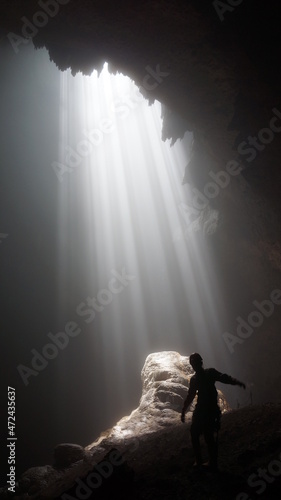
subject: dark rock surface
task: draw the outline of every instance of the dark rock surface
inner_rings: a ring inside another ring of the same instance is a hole
[[[54,468],[63,468],[68,466],[73,463],[86,459],[87,454],[82,446],[75,444],[68,443],[64,443],[58,445],[54,450]]]
[[[193,457],[189,435],[189,423],[182,425],[178,417],[177,423],[140,438],[137,442],[131,438],[117,444],[118,454],[112,459],[114,451],[112,440],[104,440],[101,446],[92,451],[92,466],[74,466],[58,474],[49,466],[49,484],[44,475],[40,490],[34,486],[26,493],[17,494],[14,498],[25,500],[29,498],[52,499],[63,499],[81,498],[82,493],[89,499],[99,498],[108,500],[117,495],[127,499],[135,498],[140,500],[153,499],[228,500],[247,500],[259,498],[263,500],[279,500],[281,493],[281,451],[280,404],[267,404],[228,411],[222,417],[222,426],[219,435],[219,472],[214,474],[205,469],[197,470],[193,468]],[[2,491],[1,498],[10,498]],[[207,459],[206,449],[203,444],[204,453]],[[39,479],[39,471],[35,476]]]

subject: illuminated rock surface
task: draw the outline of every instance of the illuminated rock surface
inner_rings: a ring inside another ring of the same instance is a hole
[[[128,416],[121,419],[108,434],[107,438],[111,439],[123,440],[131,436],[137,437],[157,432],[165,427],[178,424],[179,417],[188,389],[190,379],[194,372],[188,361],[188,357],[182,356],[176,352],[161,352],[150,354],[147,358],[141,373],[142,383],[142,394],[139,407]],[[229,408],[221,391],[218,391],[219,397],[219,402],[222,412],[226,411]],[[189,420],[191,413],[187,413],[187,420]]]
[[[192,465],[194,460],[189,435],[191,413],[187,413],[187,423],[183,425],[180,420],[180,413],[192,372],[187,358],[175,352],[151,353],[147,358],[141,374],[143,386],[143,390],[139,406],[128,416],[121,419],[113,428],[106,431],[93,443],[84,449],[78,445],[62,444],[55,449],[55,458],[56,466],[35,467],[28,470],[21,476],[15,498],[25,500],[29,498],[50,499],[97,498],[108,499],[117,493],[126,499],[193,499],[234,500],[240,492],[256,492],[258,488],[249,485],[247,481],[250,474],[255,474],[259,467],[264,467],[271,471],[271,483],[263,482],[270,499],[280,498],[281,461],[280,450],[281,441],[280,422],[280,405],[251,406],[238,410],[230,410],[222,393],[219,391],[219,402],[222,412],[222,423],[219,441],[219,457],[220,473],[214,475],[205,471],[194,471]],[[202,441],[203,454],[207,457],[205,446]],[[2,489],[1,498],[9,498]],[[259,476],[252,476],[256,481]]]

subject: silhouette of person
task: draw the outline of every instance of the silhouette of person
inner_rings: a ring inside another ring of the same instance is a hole
[[[185,413],[197,394],[197,403],[193,414],[191,428],[190,430],[192,443],[196,461],[194,465],[202,466],[202,460],[200,444],[200,435],[204,433],[204,438],[208,448],[209,460],[208,464],[211,470],[217,471],[218,449],[214,434],[220,429],[220,418],[221,412],[217,402],[217,391],[215,385],[216,381],[221,382],[226,384],[237,385],[241,387],[246,388],[245,384],[226,374],[222,374],[213,368],[203,369],[203,358],[197,353],[193,353],[188,360],[195,371],[195,375],[191,376],[189,390],[182,409],[181,417],[181,421],[185,423]]]

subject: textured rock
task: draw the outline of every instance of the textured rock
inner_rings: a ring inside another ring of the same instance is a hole
[[[44,490],[49,484],[50,479],[53,478],[54,471],[53,466],[47,465],[40,467],[33,467],[29,469],[23,473],[19,480],[19,487],[22,493],[26,493],[30,496],[37,494],[40,490]]]
[[[214,2],[157,0],[112,2],[81,0],[61,6],[59,13],[33,38],[35,47],[46,47],[52,59],[61,70],[71,66],[73,74],[80,70],[88,74],[95,68],[100,69],[106,59],[112,72],[122,71],[142,86],[146,64],[155,67],[159,63],[161,70],[169,72],[169,76],[149,96],[149,100],[157,99],[184,119],[175,127],[173,113],[165,112],[163,137],[171,137],[174,141],[183,134],[185,126],[194,133],[195,147],[199,145],[203,160],[196,154],[188,168],[194,171],[193,182],[200,189],[209,179],[208,174],[211,169],[217,171],[224,170],[227,160],[239,159],[243,165],[243,174],[231,180],[230,186],[208,205],[192,228],[213,236],[211,250],[216,259],[214,266],[223,277],[220,284],[225,296],[226,306],[233,318],[233,328],[230,332],[235,333],[235,318],[239,315],[246,317],[253,309],[253,300],[262,301],[268,299],[270,292],[281,286],[280,177],[280,133],[250,164],[238,152],[236,147],[250,135],[254,136],[270,122],[273,107],[280,109],[280,54],[279,3],[274,1],[249,0],[226,13],[224,22],[220,21],[213,7]],[[241,377],[254,382],[256,389],[255,401],[280,400],[280,308],[276,307],[273,316],[265,321],[254,333],[255,341],[246,339],[241,350],[230,359],[241,371]],[[0,7],[0,31],[3,42],[9,31],[21,34],[23,15],[30,19],[38,9],[38,0],[2,0]],[[155,415],[161,415],[162,425],[166,414],[171,418],[179,401],[178,389],[184,391],[184,386],[175,388],[171,379],[160,381],[158,391],[151,386],[151,391],[141,404],[151,412],[150,424]],[[136,426],[141,422],[145,430],[144,413],[138,408],[135,421]],[[126,435],[133,436],[134,413],[127,419],[130,424]],[[126,418],[122,430],[125,437]]]
[[[141,401],[140,399],[139,411],[146,411],[148,407],[153,407],[157,410],[170,409],[174,411],[180,412],[188,391],[190,379],[194,372],[189,362],[189,357],[180,355],[179,353],[171,351],[163,351],[165,352],[154,353],[150,354],[146,359],[141,375],[143,387]],[[218,391],[219,399],[219,404],[223,412],[230,409],[221,391]]]
[[[180,355],[179,353],[172,351],[165,351],[157,353],[152,353],[147,357],[141,373],[142,385],[142,394],[138,408],[133,411],[129,416],[124,417],[109,431],[99,440],[104,439],[110,442],[122,441],[125,439],[132,439],[135,443],[145,435],[156,432],[160,429],[174,425],[179,422],[179,414],[188,391],[190,379],[194,372],[189,362],[189,357]],[[222,392],[218,389],[218,403],[223,413],[230,409],[228,404]],[[187,414],[187,422],[191,417],[191,412],[196,402],[196,397]],[[86,448],[91,449],[92,444]]]
[[[58,468],[70,466],[69,465],[83,459],[87,457],[85,450],[82,446],[76,444],[64,443],[65,444],[60,444],[55,448],[54,453],[54,457],[55,461],[54,463],[54,467]]]
[[[188,382],[193,371],[188,362],[188,358],[180,355],[175,352],[161,352],[151,354],[147,357],[141,373],[142,383],[143,384],[142,395],[139,408],[143,410],[150,404],[154,404],[156,408],[171,407],[173,398],[175,395],[182,400],[186,395],[188,388]],[[159,393],[165,393],[167,398],[163,398],[163,394],[159,399]]]
[[[16,500],[39,499],[60,499],[63,493],[71,498],[80,498],[80,487],[84,487],[84,494],[90,495],[93,490],[95,498],[112,498],[117,490],[122,494],[122,498],[173,498],[174,491],[181,491],[179,498],[201,499],[207,497],[201,496],[202,479],[190,482],[186,477],[191,473],[193,458],[189,429],[191,413],[187,413],[187,424],[181,424],[179,412],[188,389],[190,378],[193,372],[189,364],[189,358],[176,352],[166,351],[150,354],[147,358],[141,373],[143,389],[139,407],[128,416],[123,418],[111,429],[101,434],[100,438],[86,448],[68,443],[57,446],[55,450],[55,458],[63,463],[71,461],[68,466],[59,469],[48,466],[31,468],[20,477]],[[222,393],[219,391],[219,404],[223,413],[220,435],[220,453],[222,466],[230,471],[235,470],[237,475],[230,478],[233,482],[218,483],[213,496],[214,500],[225,498],[231,498],[234,490],[237,494],[244,489],[247,478],[253,471],[252,460],[257,468],[279,457],[280,439],[280,405],[265,405],[261,407],[251,407],[231,412]],[[1,489],[0,494],[1,498],[9,498],[6,489]],[[246,471],[245,478],[241,477],[242,466]],[[166,482],[169,489],[164,491],[162,486]],[[206,449],[203,444],[202,450],[206,455]],[[169,487],[174,477],[173,488]],[[280,484],[276,481],[275,486],[279,488]],[[225,496],[220,496],[221,490]]]
[[[80,484],[84,485],[84,497],[93,493],[93,495],[89,498],[106,499],[115,498],[117,490],[119,492],[118,496],[125,500],[128,494],[128,499],[135,498],[134,494],[134,471],[126,462],[117,449],[112,448],[103,458],[103,460],[96,464],[82,480]],[[70,496],[64,498],[81,498],[83,492],[78,490],[77,489],[77,483],[64,493]],[[120,496],[120,489],[122,493]]]

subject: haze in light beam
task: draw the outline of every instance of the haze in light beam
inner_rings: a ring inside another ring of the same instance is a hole
[[[188,160],[192,134],[186,134],[183,141],[177,141],[173,147],[161,140],[161,106],[158,101],[149,106],[132,81],[123,75],[110,76],[106,64],[99,77],[95,72],[89,78],[78,75],[73,78],[68,71],[61,74],[60,141],[59,159],[64,164],[67,151],[75,151],[77,165],[64,175],[59,187],[60,216],[58,221],[60,270],[60,311],[65,311],[71,303],[73,308],[88,297],[96,297],[99,291],[106,288],[114,270],[121,272],[122,268],[135,277],[121,293],[113,295],[111,302],[95,314],[95,319],[86,325],[85,318],[76,314],[77,321],[85,326],[94,338],[99,338],[100,353],[92,352],[117,366],[119,379],[115,380],[117,392],[124,398],[124,388],[130,384],[126,374],[128,363],[134,363],[138,371],[150,351],[177,350],[184,355],[196,350],[206,353],[220,352],[220,348],[212,345],[213,332],[221,331],[217,312],[223,304],[213,267],[202,238],[187,230],[179,207],[190,195],[188,185],[182,186],[184,170]]]

